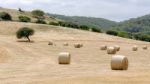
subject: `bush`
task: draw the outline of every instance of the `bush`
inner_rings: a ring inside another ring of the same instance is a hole
[[[20,22],[30,22],[31,20],[29,17],[25,16],[20,16],[18,17]]]
[[[5,12],[1,12],[0,15],[0,19],[8,21],[6,20],[12,20],[12,19],[11,15]]]
[[[74,28],[77,29],[80,27],[76,24],[72,23],[68,23],[68,27]]]
[[[90,28],[89,27],[85,25],[81,25],[80,28],[80,29],[85,30],[89,30]]]
[[[30,43],[30,39],[29,36],[33,35],[34,34],[34,30],[30,28],[26,27],[22,27],[24,28],[20,28],[16,33],[17,38],[19,39],[23,38],[27,38]]]
[[[132,35],[130,33],[124,32],[118,32],[118,36],[121,37],[128,38],[132,38]]]
[[[46,21],[39,19],[34,23],[45,24],[47,24]]]
[[[146,34],[135,34],[134,37],[137,41],[138,40],[150,42],[150,35]]]
[[[95,32],[101,33],[102,32],[101,29],[96,28],[92,28],[92,31]]]
[[[43,17],[45,13],[41,10],[37,9],[38,10],[33,10],[32,13],[33,16],[37,18]]]
[[[78,29],[80,27],[78,25],[70,22],[64,22],[60,21],[57,23],[61,26],[65,27],[69,27]]]
[[[113,30],[109,30],[105,32],[107,33],[106,34],[117,36],[118,34],[118,32]]]
[[[59,26],[59,23],[54,22],[50,22],[49,25]]]

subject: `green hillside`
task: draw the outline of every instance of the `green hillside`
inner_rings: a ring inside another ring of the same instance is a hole
[[[123,31],[133,33],[141,33],[150,34],[150,15],[146,15],[141,17],[131,19],[123,22],[121,22],[115,27],[113,28],[118,30],[120,31]]]
[[[107,30],[111,27],[115,26],[117,23],[118,22],[107,20],[108,19],[99,18],[87,17],[73,16],[68,16],[53,14],[46,14],[49,15],[51,17],[52,17],[63,20],[63,21],[70,22],[80,25],[86,25],[90,27],[102,28],[100,29],[104,30]]]
[[[109,34],[114,35],[121,37],[123,37],[133,39],[144,41],[146,41],[150,42],[150,14],[148,15],[146,15],[141,17],[135,18],[131,18],[133,19],[128,20],[118,23],[118,25],[109,29],[111,30],[106,32]]]

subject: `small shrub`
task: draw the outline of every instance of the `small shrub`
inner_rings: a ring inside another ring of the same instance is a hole
[[[101,33],[102,32],[101,29],[96,28],[92,28],[92,31],[95,32]]]
[[[58,23],[60,26],[73,28],[78,29],[80,27],[78,25],[70,22],[65,22],[59,21]]]
[[[85,30],[89,30],[90,28],[89,27],[85,25],[81,25],[80,28],[80,29]]]
[[[59,26],[59,23],[54,22],[50,22],[49,25]]]
[[[1,12],[0,15],[0,19],[8,21],[6,20],[12,20],[12,19],[11,15],[5,12]]]
[[[118,32],[113,30],[109,30],[105,32],[107,33],[106,34],[117,36],[118,34]]]
[[[29,17],[25,16],[20,16],[18,17],[20,22],[30,22],[31,20]]]
[[[146,34],[134,34],[134,38],[137,40],[146,41],[146,42],[150,42],[150,35]]]
[[[39,19],[34,23],[45,24],[47,24],[46,21]]]
[[[24,28],[20,28],[16,33],[17,38],[19,39],[23,38],[27,38],[30,43],[30,39],[29,36],[33,35],[34,34],[34,30],[30,28],[26,27],[22,27]]]

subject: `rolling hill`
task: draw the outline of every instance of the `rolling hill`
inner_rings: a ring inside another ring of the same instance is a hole
[[[87,17],[73,16],[68,16],[53,14],[48,14],[50,13],[46,14],[50,16],[50,17],[54,17],[61,20],[68,22],[70,22],[80,25],[87,25],[91,27],[94,27],[99,28],[103,30],[109,30],[109,28],[114,26],[117,25],[117,22],[108,20],[101,18]]]
[[[148,15],[146,15],[141,17],[135,18],[125,21],[121,22],[115,27],[114,28],[118,30],[132,33],[141,33],[150,34],[150,14]]]

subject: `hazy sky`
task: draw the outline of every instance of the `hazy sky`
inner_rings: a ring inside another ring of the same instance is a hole
[[[150,0],[0,0],[0,6],[4,7],[13,8],[17,8],[19,7],[26,10],[39,9],[41,9],[45,11],[46,12],[59,14],[75,16],[84,16],[99,17],[108,19],[117,21],[128,20],[126,19],[137,17],[142,15],[149,14],[150,12]]]

